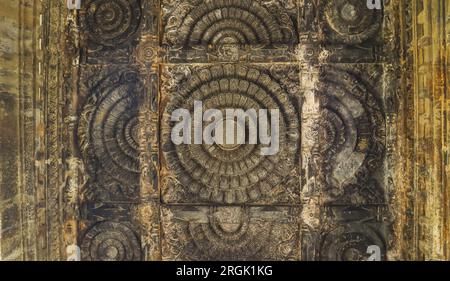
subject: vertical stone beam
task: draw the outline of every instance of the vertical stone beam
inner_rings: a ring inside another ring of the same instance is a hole
[[[318,22],[317,15],[317,1],[305,1],[301,0],[299,8],[299,44],[296,52],[300,70],[300,86],[302,95],[301,114],[301,157],[302,183],[301,196],[302,204],[301,223],[301,260],[315,260],[317,255],[318,247],[317,241],[320,236],[320,232],[319,228],[321,219],[321,190],[318,167],[319,160],[315,150],[318,139],[316,132],[317,123],[320,118],[320,105],[317,93],[317,86],[319,78],[319,70],[317,58],[323,55],[320,51]]]
[[[42,179],[42,164],[44,160],[38,148],[42,146],[44,128],[43,121],[43,113],[42,94],[40,86],[42,72],[40,36],[40,18],[41,2],[29,0],[20,1],[3,1],[2,6],[6,6],[1,15],[1,26],[2,44],[1,49],[2,81],[0,88],[0,126],[4,132],[0,138],[0,168],[2,172],[0,190],[0,259],[9,260],[33,260],[45,258],[45,239],[46,233],[42,231],[40,221],[43,217],[43,197],[42,189],[37,189],[37,185]]]
[[[19,28],[19,71],[19,95],[20,113],[19,120],[20,132],[19,136],[21,145],[19,155],[20,159],[19,178],[22,194],[22,213],[24,256],[24,260],[37,260],[38,244],[39,242],[44,248],[46,243],[41,240],[45,239],[45,233],[40,233],[44,236],[38,236],[37,212],[39,211],[37,199],[42,198],[38,192],[37,185],[35,181],[38,170],[40,168],[36,158],[38,140],[37,137],[37,129],[43,125],[42,121],[42,103],[40,103],[41,96],[35,82],[39,80],[42,70],[42,62],[35,56],[37,49],[36,27],[39,21],[37,16],[38,8],[33,1],[20,1],[20,12],[21,24]]]
[[[302,222],[301,237],[302,254],[301,260],[315,260],[318,248],[317,242],[320,235],[321,209],[321,190],[323,190],[320,179],[321,172],[319,167],[321,162],[318,155],[315,150],[319,141],[317,131],[317,123],[320,119],[320,102],[316,94],[316,86],[318,82],[319,72],[318,68],[313,66],[309,66],[302,69],[301,86],[303,94],[303,100],[301,112],[302,121],[301,128],[301,147],[303,179],[302,184],[302,191],[301,195],[303,206],[301,217]]]
[[[400,62],[401,47],[398,45],[401,40],[401,17],[399,17],[401,8],[401,1],[391,1],[384,4],[384,12],[383,23],[385,27],[384,33],[386,61],[384,66],[383,81],[384,105],[386,113],[386,157],[384,165],[385,175],[384,180],[384,184],[387,195],[387,203],[389,204],[393,222],[392,231],[388,243],[390,244],[387,255],[389,260],[401,260],[403,246],[402,239],[404,221],[405,205],[406,198],[403,187],[399,179],[404,177],[398,177],[397,170],[398,165],[404,161],[398,161],[399,157],[403,157],[404,153],[399,153],[399,148],[398,143],[402,141],[399,132],[402,128],[399,121],[402,116],[399,110],[401,105],[400,99],[403,93],[401,88],[402,80],[398,78],[400,73],[404,70]]]
[[[396,185],[398,186],[397,195],[397,205],[395,217],[396,222],[394,231],[398,238],[398,246],[400,249],[399,258],[409,260],[414,260],[417,256],[417,240],[415,220],[414,171],[414,122],[415,118],[414,109],[414,78],[413,63],[414,59],[412,46],[413,42],[413,26],[412,9],[413,2],[408,0],[398,1],[398,8],[400,24],[400,31],[399,40],[401,44],[401,49],[399,50],[400,58],[401,83],[399,96],[398,100],[399,104],[399,109],[397,137],[397,176]]]
[[[61,3],[47,2],[45,11],[48,23],[46,27],[46,32],[45,37],[48,45],[45,62],[42,67],[46,70],[45,77],[46,82],[44,91],[46,108],[46,165],[46,206],[47,212],[46,217],[47,235],[47,255],[50,260],[60,260],[61,222],[59,215],[60,204],[58,190],[59,190],[60,160],[58,157],[51,157],[58,155],[59,148],[59,129],[61,125],[60,118],[59,105],[60,101],[58,85],[59,77],[59,51],[52,46],[57,46],[60,34],[58,34],[60,21],[57,5]]]
[[[446,107],[444,107],[447,102],[445,92],[445,29],[445,1],[434,0],[432,4],[432,20],[431,24],[435,29],[432,36],[433,48],[433,67],[432,71],[433,75],[432,95],[433,101],[433,140],[435,144],[430,155],[434,165],[432,177],[433,185],[433,195],[429,209],[433,216],[432,229],[434,242],[431,250],[432,252],[431,258],[441,260],[445,259],[445,237],[446,231],[445,226],[446,222],[444,210],[445,210],[445,196],[444,161],[444,147],[443,138]]]
[[[445,205],[445,238],[446,243],[445,250],[446,260],[450,260],[450,6],[450,1],[447,0],[444,5],[444,21],[445,26],[444,30],[445,38],[445,56],[446,60],[444,69],[446,78],[445,99],[443,103],[444,108],[443,117],[443,128],[444,128],[442,141],[443,145],[443,169],[444,175],[443,179],[444,183],[445,193],[444,201]]]
[[[20,22],[19,13],[21,7],[18,1],[11,0],[9,1],[1,1],[4,8],[0,11],[1,19],[0,31],[2,38],[0,52],[0,62],[2,74],[0,77],[0,126],[2,129],[2,134],[0,134],[0,171],[1,169],[0,181],[0,260],[18,260],[23,259],[23,249],[21,233],[22,232],[21,217],[21,192],[19,182],[19,165],[20,167],[19,154],[20,143],[19,136],[19,65],[19,30]]]
[[[445,1],[433,0],[415,1],[413,6],[414,28],[414,68],[415,120],[415,184],[416,208],[417,215],[418,259],[439,260],[445,259],[445,238],[447,230],[445,229],[446,221],[445,207],[446,193],[444,162],[444,134],[447,98],[445,88],[445,48]]]
[[[161,5],[159,0],[146,0],[141,4],[145,12],[140,39],[134,55],[139,66],[139,70],[145,85],[145,95],[144,100],[140,108],[139,120],[140,126],[139,138],[140,144],[140,160],[141,170],[140,193],[140,201],[138,219],[141,225],[141,247],[143,251],[144,260],[161,260],[160,221],[160,200],[159,177],[159,142],[158,138],[159,132],[159,72],[160,54],[159,50],[160,36],[160,23]]]
[[[80,216],[80,199],[81,193],[87,182],[87,177],[84,165],[78,154],[76,137],[77,111],[78,107],[79,75],[79,34],[80,32],[77,19],[79,11],[75,9],[71,11],[67,10],[65,6],[60,10],[61,26],[59,26],[62,37],[59,43],[64,46],[64,59],[61,61],[63,81],[61,98],[65,101],[61,103],[64,109],[63,124],[64,126],[61,140],[64,158],[63,160],[64,172],[62,183],[62,206],[61,210],[63,233],[61,248],[62,260],[69,260],[78,258],[75,253],[70,251],[72,249],[78,249],[71,246],[79,244],[77,240]]]
[[[158,121],[159,114],[158,105],[159,101],[158,88],[158,75],[156,71],[159,68],[154,64],[145,80],[146,94],[144,101],[140,109],[139,121],[140,125],[139,139],[140,143],[141,182],[140,191],[141,190],[138,220],[142,225],[141,238],[142,247],[145,260],[161,260],[160,237],[160,203],[159,180],[159,168]]]
[[[64,31],[65,20],[63,11],[67,9],[64,1],[44,1],[45,5],[43,9],[43,21],[44,29],[43,33],[45,53],[42,65],[44,79],[43,92],[46,114],[46,141],[45,145],[46,173],[45,189],[46,205],[47,258],[50,260],[58,260],[62,259],[63,247],[62,248],[63,238],[62,234],[63,224],[63,186],[62,182],[64,175],[64,170],[69,168],[64,166],[63,154],[64,148],[67,144],[62,140],[62,131],[64,127],[63,112],[63,108],[66,100],[62,92],[63,85],[62,62],[65,58],[62,51],[64,39]]]

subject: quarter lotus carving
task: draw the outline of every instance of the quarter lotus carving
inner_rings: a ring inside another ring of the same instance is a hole
[[[135,233],[128,227],[120,223],[105,221],[107,222],[102,222],[95,225],[86,233],[82,241],[81,247],[83,255],[83,260],[108,261],[127,261],[140,260],[141,256],[140,250],[139,241]]]

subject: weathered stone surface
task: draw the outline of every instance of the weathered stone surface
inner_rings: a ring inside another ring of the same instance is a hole
[[[21,259],[23,255],[21,231],[21,216],[19,206],[21,192],[19,182],[20,153],[19,124],[19,103],[20,99],[19,90],[20,83],[19,66],[19,25],[20,27],[19,12],[20,8],[16,1],[3,1],[4,8],[0,13],[0,33],[1,37],[0,46],[0,124],[1,131],[0,136],[0,231],[0,259]]]
[[[161,98],[163,115],[161,122],[162,167],[161,174],[163,178],[161,185],[162,199],[164,203],[202,203],[249,204],[291,204],[295,205],[300,203],[300,178],[299,164],[300,114],[298,110],[301,97],[298,86],[298,68],[295,64],[282,66],[229,64],[198,67],[183,64],[172,67],[163,67],[162,94]],[[281,113],[280,122],[280,152],[273,156],[261,156],[262,144],[237,146],[230,149],[225,149],[219,145],[185,145],[175,146],[171,139],[171,132],[174,125],[170,120],[171,113],[178,108],[185,108],[193,112],[194,100],[203,102],[205,110],[213,108],[240,108],[244,110],[255,109],[279,109]]]
[[[299,237],[299,217],[298,208],[269,207],[256,207],[177,206],[175,207],[162,207],[162,260],[296,260],[300,260]]]
[[[449,8],[442,0],[384,1],[383,10],[369,10],[362,0],[310,1],[284,0],[140,0],[82,1],[81,11],[68,11],[63,1],[23,1],[1,0],[0,25],[0,260],[59,260],[67,258],[66,246],[79,244],[82,260],[363,260],[368,258],[367,246],[379,245],[382,259],[394,260],[449,259],[449,166],[448,141],[450,136],[448,87],[449,31]],[[192,109],[194,99],[202,101],[207,108],[226,107],[281,109],[280,153],[274,156],[262,156],[249,144],[232,147],[196,145],[175,146],[170,139],[171,128],[170,113],[179,108]]]

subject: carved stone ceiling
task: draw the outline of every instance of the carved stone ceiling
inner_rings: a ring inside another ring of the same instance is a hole
[[[382,10],[368,10],[363,1],[346,0],[329,2],[224,0],[156,1],[121,0],[107,1],[84,1],[81,13],[81,87],[78,104],[76,141],[88,177],[83,204],[81,240],[84,259],[140,259],[143,255],[136,237],[142,235],[158,245],[152,255],[167,260],[217,259],[270,260],[329,259],[364,259],[368,245],[375,244],[382,248],[385,259],[388,230],[384,222],[386,206],[382,164],[385,158],[385,122],[382,74],[387,58],[382,56],[385,39],[381,32],[391,27],[382,23]],[[230,149],[217,145],[174,145],[170,137],[174,125],[170,118],[172,112],[180,108],[192,110],[194,100],[201,100],[207,108],[280,109],[280,152],[272,156],[260,156],[259,145],[241,145]],[[151,229],[136,227],[136,214],[147,204],[159,213],[159,237],[151,239]]]
[[[396,127],[398,115],[396,96],[399,80],[399,37],[397,30],[398,1],[385,1],[381,10],[367,8],[366,1],[356,0],[315,1],[290,0],[84,0],[80,10],[68,11],[54,4],[48,6],[54,18],[59,17],[64,25],[50,21],[47,32],[61,31],[63,35],[55,45],[64,49],[47,51],[60,59],[44,65],[49,89],[58,88],[58,95],[49,95],[46,100],[47,120],[54,123],[48,139],[56,149],[49,149],[45,154],[60,156],[44,182],[62,192],[56,220],[63,225],[62,247],[75,244],[80,247],[82,260],[366,260],[370,255],[366,249],[374,245],[380,249],[382,260],[400,256],[395,233],[396,196],[395,165]],[[203,102],[203,108],[280,109],[280,148],[278,154],[266,156],[259,153],[262,144],[246,144],[229,147],[213,144],[173,144],[171,113],[183,107],[193,112],[194,100]]]

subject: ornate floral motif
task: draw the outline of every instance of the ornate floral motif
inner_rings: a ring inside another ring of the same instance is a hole
[[[83,10],[80,14],[80,33],[81,61],[90,64],[94,64],[117,63],[124,64],[132,62],[131,55],[138,42],[138,39],[145,21],[145,18],[150,11],[143,11],[141,7],[141,0],[85,0],[82,6]]]
[[[371,175],[381,164],[384,155],[385,123],[379,99],[365,87],[363,83],[349,73],[340,71],[330,68],[324,68],[318,90],[320,102],[320,118],[315,125],[318,136],[317,150],[323,155],[322,163],[328,186],[332,187],[334,192],[340,194],[344,189],[356,184],[366,185]],[[376,187],[373,192],[378,193]]]
[[[127,198],[136,198],[139,184],[140,166],[139,161],[138,120],[139,104],[143,94],[143,88],[136,73],[131,71],[120,71],[111,74],[100,82],[91,90],[91,94],[84,106],[82,113],[82,118],[78,127],[78,133],[80,140],[80,144],[87,167],[95,182],[94,186],[105,188],[117,195]]]
[[[141,254],[140,243],[135,233],[129,228],[121,223],[105,221],[95,225],[87,232],[82,240],[81,248],[82,252],[82,260],[89,261],[132,261],[141,259]]]
[[[170,170],[175,173],[180,184],[179,190],[189,191],[190,195],[186,198],[181,198],[179,202],[197,202],[238,203],[257,202],[278,193],[289,193],[289,177],[296,168],[295,164],[297,157],[299,133],[299,118],[294,99],[288,93],[295,94],[298,89],[282,86],[289,84],[289,77],[279,82],[263,71],[255,68],[236,65],[225,65],[196,69],[194,73],[188,76],[188,80],[175,89],[170,90],[170,100],[165,109],[162,125],[162,136],[164,156]],[[193,100],[203,101],[204,110],[212,108],[219,109],[234,108],[246,110],[251,109],[279,109],[281,117],[280,124],[280,152],[273,156],[264,156],[260,154],[262,144],[247,144],[228,147],[217,145],[174,145],[170,137],[174,123],[170,121],[171,114],[175,109],[184,108],[193,111]],[[191,72],[187,69],[181,68],[179,74],[172,72],[173,79]],[[284,202],[296,202],[299,195],[292,191],[291,197]],[[292,69],[289,75],[285,68],[285,77],[296,76],[296,70]],[[275,76],[281,74],[280,70],[274,71]],[[283,182],[286,186],[281,188]]]
[[[373,37],[380,29],[382,22],[382,11],[375,9],[369,10],[366,5],[366,1],[356,0],[337,0],[335,1],[329,1],[325,8],[324,17],[327,27],[330,31],[328,35],[331,40],[348,44],[359,44]]]
[[[383,240],[376,231],[372,229],[367,225],[355,225],[351,226],[341,226],[326,234],[323,239],[320,246],[320,260],[339,261],[367,261],[370,255],[367,251],[370,246],[377,246],[380,250],[380,259],[385,259],[384,252],[385,254],[385,244]]]
[[[154,42],[148,41],[150,42],[141,42],[136,51],[136,61],[140,63],[148,66],[154,63],[158,60],[158,48],[159,47],[155,46]]]
[[[136,32],[139,26],[141,15],[140,0],[94,0],[87,3],[86,16],[87,26],[89,33],[89,39],[101,45],[113,47],[125,42],[131,38]]]
[[[299,259],[297,244],[298,239],[298,227],[295,216],[299,214],[295,209],[277,208],[217,207],[176,207],[171,209],[163,208],[163,225],[165,238],[163,248],[163,255],[165,259],[188,260],[281,260]]]
[[[116,223],[94,223],[120,214],[120,221],[132,221],[130,211],[119,206],[97,203],[116,199],[137,202],[137,198],[149,199],[156,204],[146,209],[139,202],[143,247],[147,257],[171,260],[242,260],[337,259],[364,259],[368,244],[383,245],[383,234],[377,235],[369,226],[374,217],[385,217],[381,207],[385,203],[381,167],[385,151],[385,122],[378,89],[371,84],[378,79],[371,74],[382,70],[363,63],[378,61],[379,50],[375,46],[382,41],[377,35],[382,24],[380,11],[367,11],[363,1],[349,0],[326,1],[236,0],[164,0],[160,2],[131,0],[93,1],[87,2],[82,39],[87,38],[88,63],[110,64],[138,63],[139,69],[148,79],[144,87],[153,94],[145,96],[143,86],[133,71],[118,71],[89,87],[90,94],[79,111],[78,141],[89,177],[87,188],[98,192],[103,200],[89,200],[97,209],[82,208],[82,216],[95,225],[82,239],[84,259],[138,259],[143,255],[132,231],[124,225]],[[194,100],[202,101],[204,110],[213,108],[280,109],[280,152],[273,156],[260,156],[262,144],[225,145],[174,145],[171,139],[172,127],[171,112],[184,107],[192,112]],[[327,66],[336,62],[352,62],[352,68],[345,66]],[[300,119],[308,119],[308,128],[300,128]],[[150,108],[152,114],[144,113],[140,105],[145,104]],[[302,210],[292,207],[275,207],[276,204],[302,206]],[[298,17],[302,17],[303,30],[297,31]],[[307,178],[301,195],[302,182],[300,172]],[[300,131],[304,134],[308,144],[299,140]],[[371,77],[359,77],[360,69]],[[154,130],[148,130],[149,124],[157,124]],[[255,203],[266,207],[248,207]]]
[[[209,224],[204,224],[193,222],[189,222],[189,234],[198,249],[207,256],[212,257],[218,257],[221,259],[230,258],[234,259],[238,257],[249,256],[254,256],[267,242],[271,229],[271,225],[266,222],[256,222],[254,226],[250,227],[250,219],[248,209],[239,207],[227,208],[218,207],[212,209]],[[264,233],[258,233],[260,229],[265,229]]]
[[[188,1],[165,1],[165,37],[169,44],[175,45],[188,46],[215,44],[273,44],[277,43],[292,44],[297,41],[295,24],[288,10],[295,10],[295,4],[291,1],[263,1],[241,0],[219,0],[215,1],[205,0],[190,0]]]

